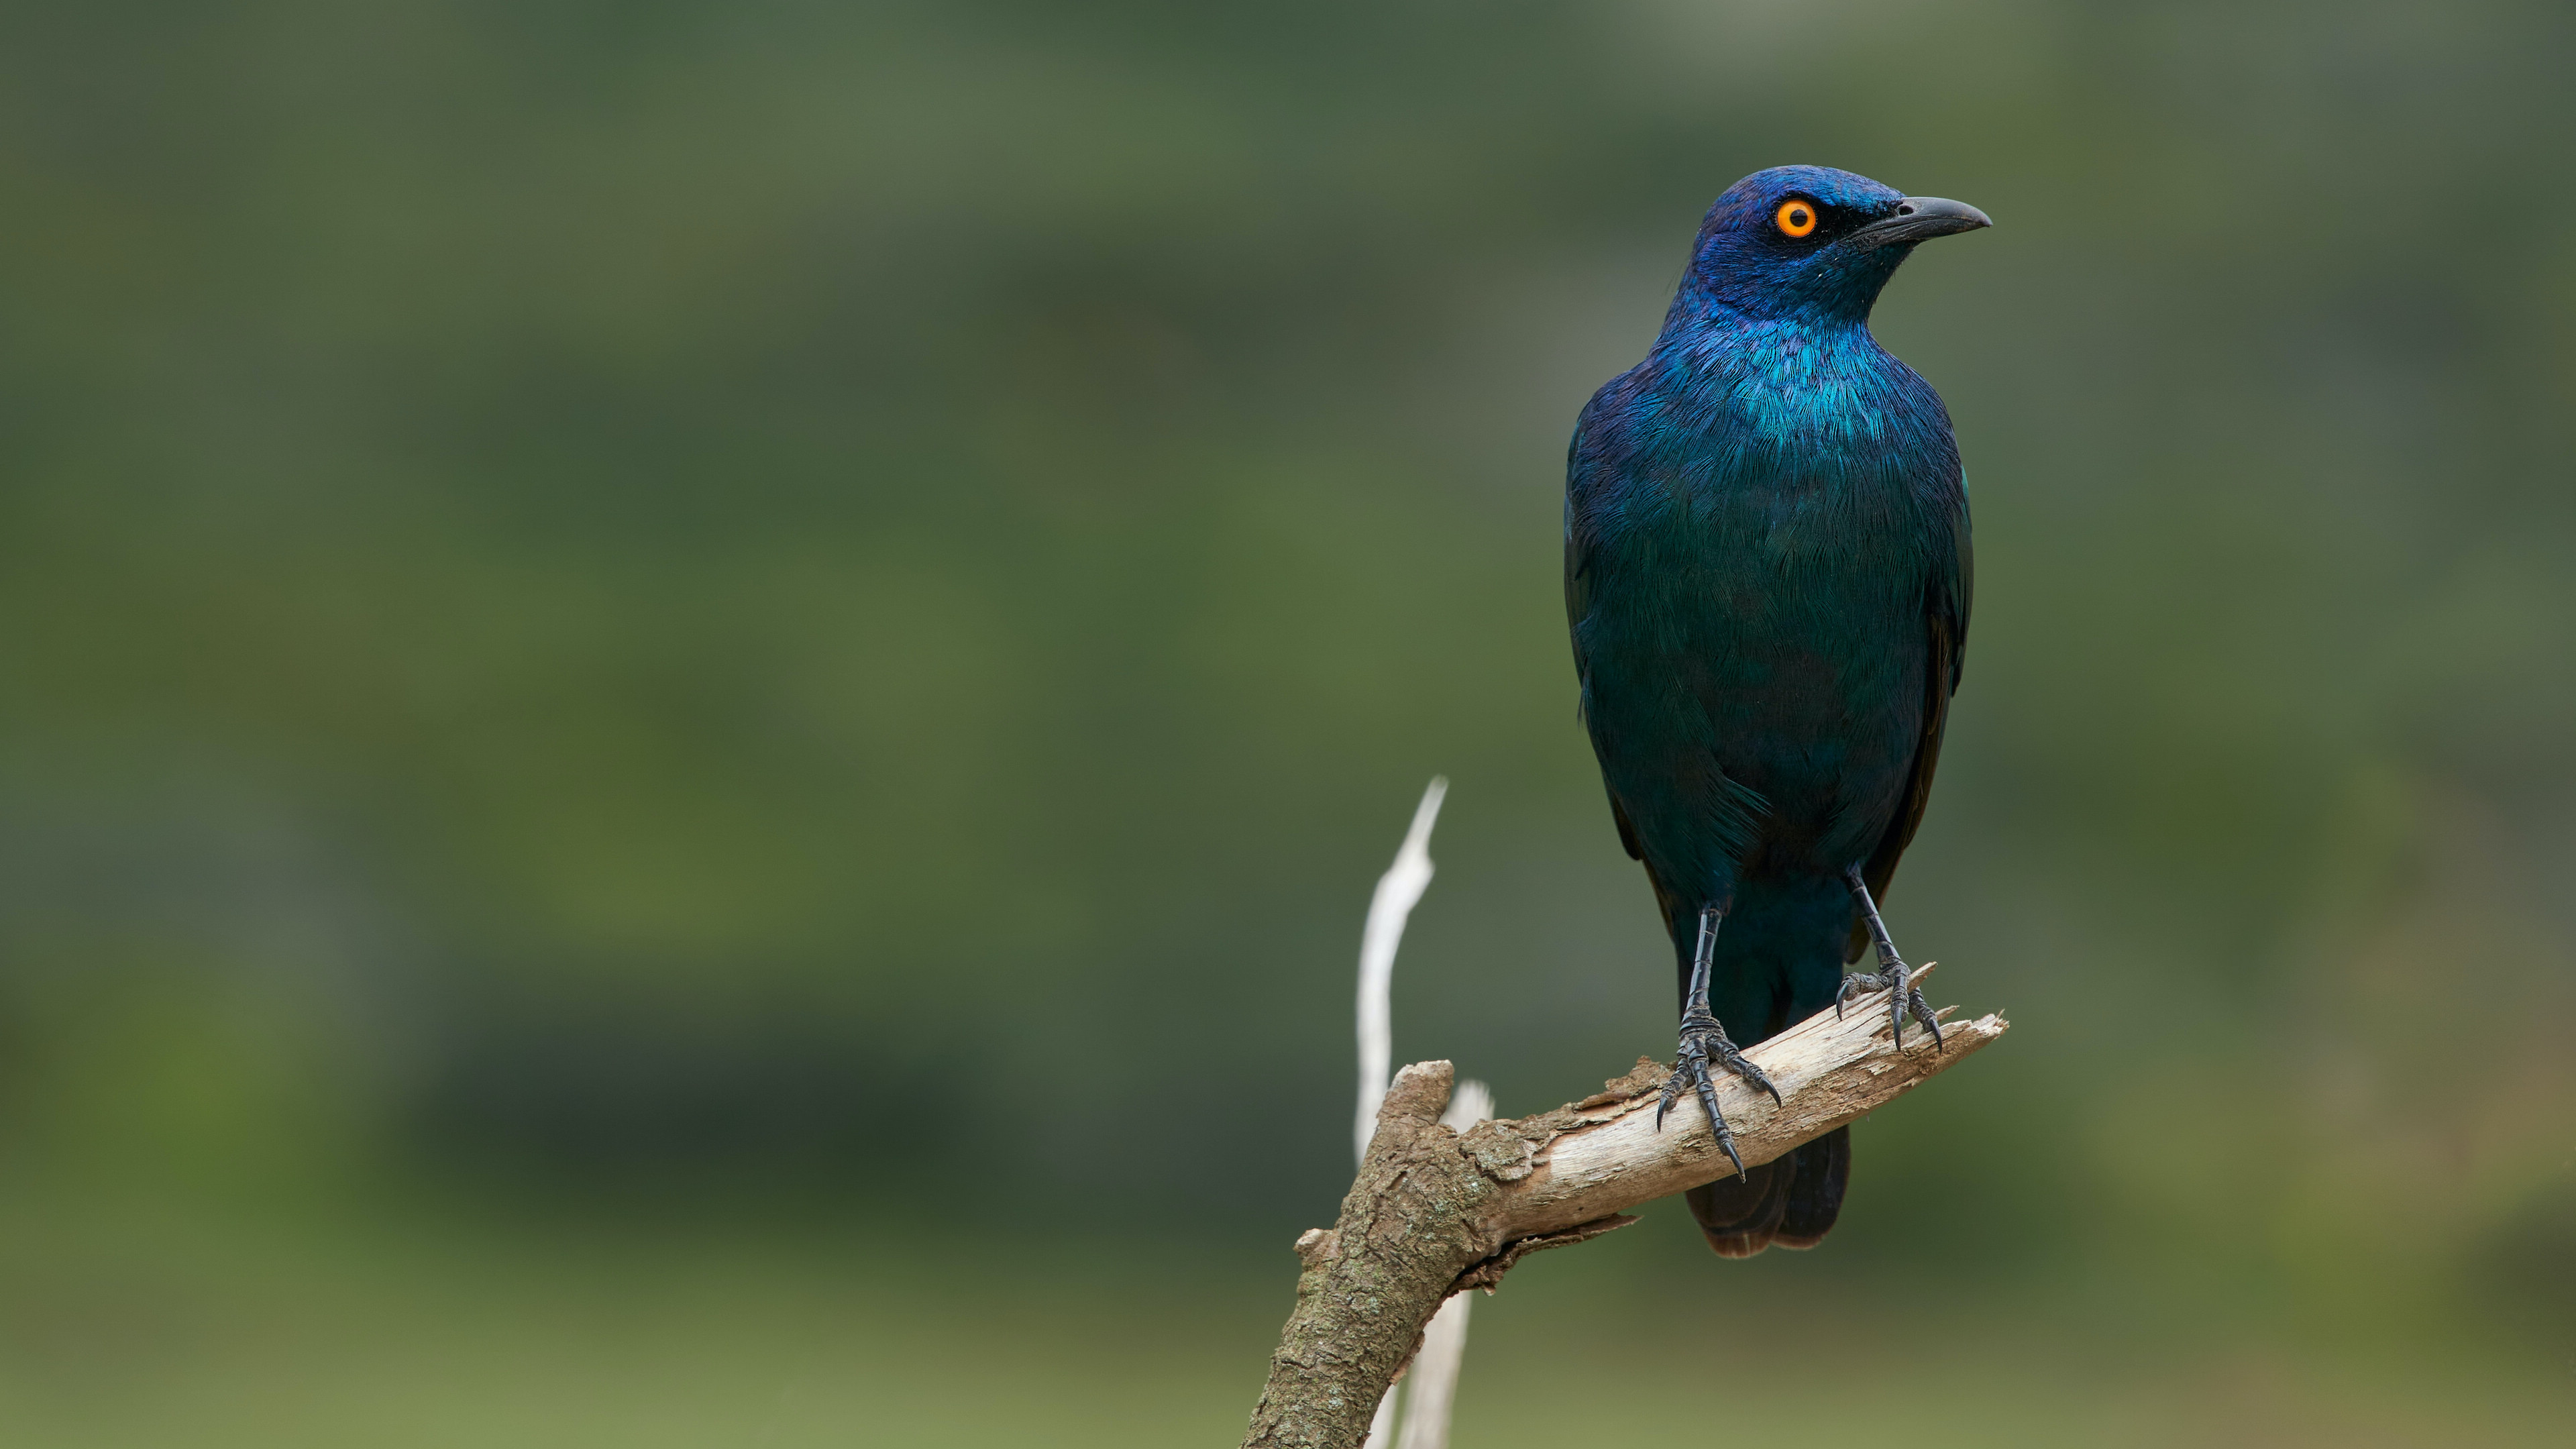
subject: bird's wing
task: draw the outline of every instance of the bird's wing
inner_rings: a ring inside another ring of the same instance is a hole
[[[1580,707],[1589,712],[1590,665],[1580,627],[1591,611],[1593,540],[1588,529],[1580,525],[1570,497],[1565,540],[1564,583],[1566,605],[1580,692]],[[1608,796],[1621,843],[1631,858],[1643,860],[1642,849],[1637,832],[1614,792]]]
[[[1863,874],[1875,901],[1884,902],[1898,862],[1923,819],[1940,752],[1948,707],[1960,676],[1973,593],[1973,547],[1964,509],[1958,519],[1955,571],[1936,579],[1927,591],[1925,697],[1922,731],[1897,815],[1864,866]],[[1857,961],[1870,945],[1865,919],[1855,922],[1847,945],[1846,961]]]
[[[1606,418],[1616,413],[1615,404],[1608,402],[1625,377],[1605,385],[1587,404],[1579,418],[1569,451],[1567,500],[1565,518],[1564,593],[1579,688],[1579,705],[1587,732],[1591,732],[1591,667],[1582,626],[1592,611],[1599,542],[1583,506],[1589,494],[1604,483],[1603,472],[1614,466],[1606,457],[1611,448],[1600,433]],[[1644,860],[1640,835],[1610,783],[1605,767],[1604,785],[1622,846],[1633,859]]]

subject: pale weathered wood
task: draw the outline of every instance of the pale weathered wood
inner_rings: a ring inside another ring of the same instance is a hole
[[[1526,1250],[1580,1240],[1627,1223],[1622,1211],[1732,1172],[1692,1094],[1684,1093],[1657,1132],[1653,1116],[1668,1067],[1643,1059],[1593,1097],[1529,1118],[1483,1122],[1461,1135],[1437,1122],[1453,1078],[1448,1062],[1416,1063],[1398,1072],[1380,1112],[1379,1127],[1334,1229],[1308,1231],[1296,1244],[1306,1270],[1244,1445],[1350,1449],[1364,1440],[1372,1410],[1418,1346],[1424,1326],[1450,1292],[1493,1285]],[[1892,1047],[1884,993],[1851,1004],[1840,1021],[1829,1011],[1747,1051],[1786,1098],[1780,1106],[1727,1075],[1719,1077],[1719,1100],[1746,1165],[1758,1165],[1875,1109],[2001,1036],[2008,1025],[1999,1015],[1943,1024],[1943,1048],[1909,1020],[1902,1053]]]

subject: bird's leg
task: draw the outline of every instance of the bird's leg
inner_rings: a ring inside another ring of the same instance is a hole
[[[1866,920],[1881,970],[1876,973],[1847,974],[1836,995],[1835,1009],[1839,1020],[1845,1000],[1854,995],[1883,989],[1890,993],[1891,1022],[1897,1047],[1902,1048],[1902,1022],[1908,1010],[1931,1034],[1938,1051],[1943,1045],[1937,1021],[1918,988],[1912,983],[1910,970],[1895,949],[1857,864],[1844,869],[1843,877]]]
[[[1656,1116],[1657,1129],[1687,1083],[1697,1096],[1719,1144],[1743,1179],[1746,1173],[1730,1129],[1720,1113],[1710,1073],[1712,1059],[1754,1087],[1769,1092],[1778,1104],[1781,1095],[1761,1070],[1742,1055],[1711,1011],[1709,1000],[1716,935],[1722,912],[1714,905],[1701,911],[1687,1003],[1680,1026],[1676,1069],[1664,1084]]]

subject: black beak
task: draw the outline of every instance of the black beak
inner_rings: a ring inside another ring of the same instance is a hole
[[[1849,242],[1864,249],[1916,241],[1983,228],[1993,225],[1989,217],[1977,208],[1958,201],[1932,197],[1906,197],[1898,203],[1895,213],[1851,232]]]

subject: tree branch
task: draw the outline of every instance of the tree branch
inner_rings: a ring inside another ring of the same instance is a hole
[[[1692,1094],[1683,1093],[1658,1132],[1653,1117],[1668,1067],[1643,1059],[1593,1097],[1529,1118],[1483,1122],[1461,1135],[1438,1123],[1454,1075],[1448,1061],[1417,1063],[1398,1072],[1381,1108],[1374,1137],[1335,1227],[1301,1235],[1299,1291],[1246,1439],[1246,1449],[1351,1449],[1363,1442],[1372,1412],[1419,1345],[1424,1326],[1447,1295],[1468,1287],[1492,1288],[1527,1251],[1583,1240],[1631,1222],[1623,1210],[1731,1173]],[[1997,1015],[1945,1026],[1946,1048],[1936,1051],[1927,1033],[1911,1031],[1901,1053],[1891,1045],[1884,993],[1854,1004],[1841,1019],[1823,1013],[1747,1051],[1784,1094],[1782,1106],[1727,1075],[1719,1078],[1719,1100],[1747,1166],[1759,1165],[1872,1110],[2000,1037],[2008,1025]]]

